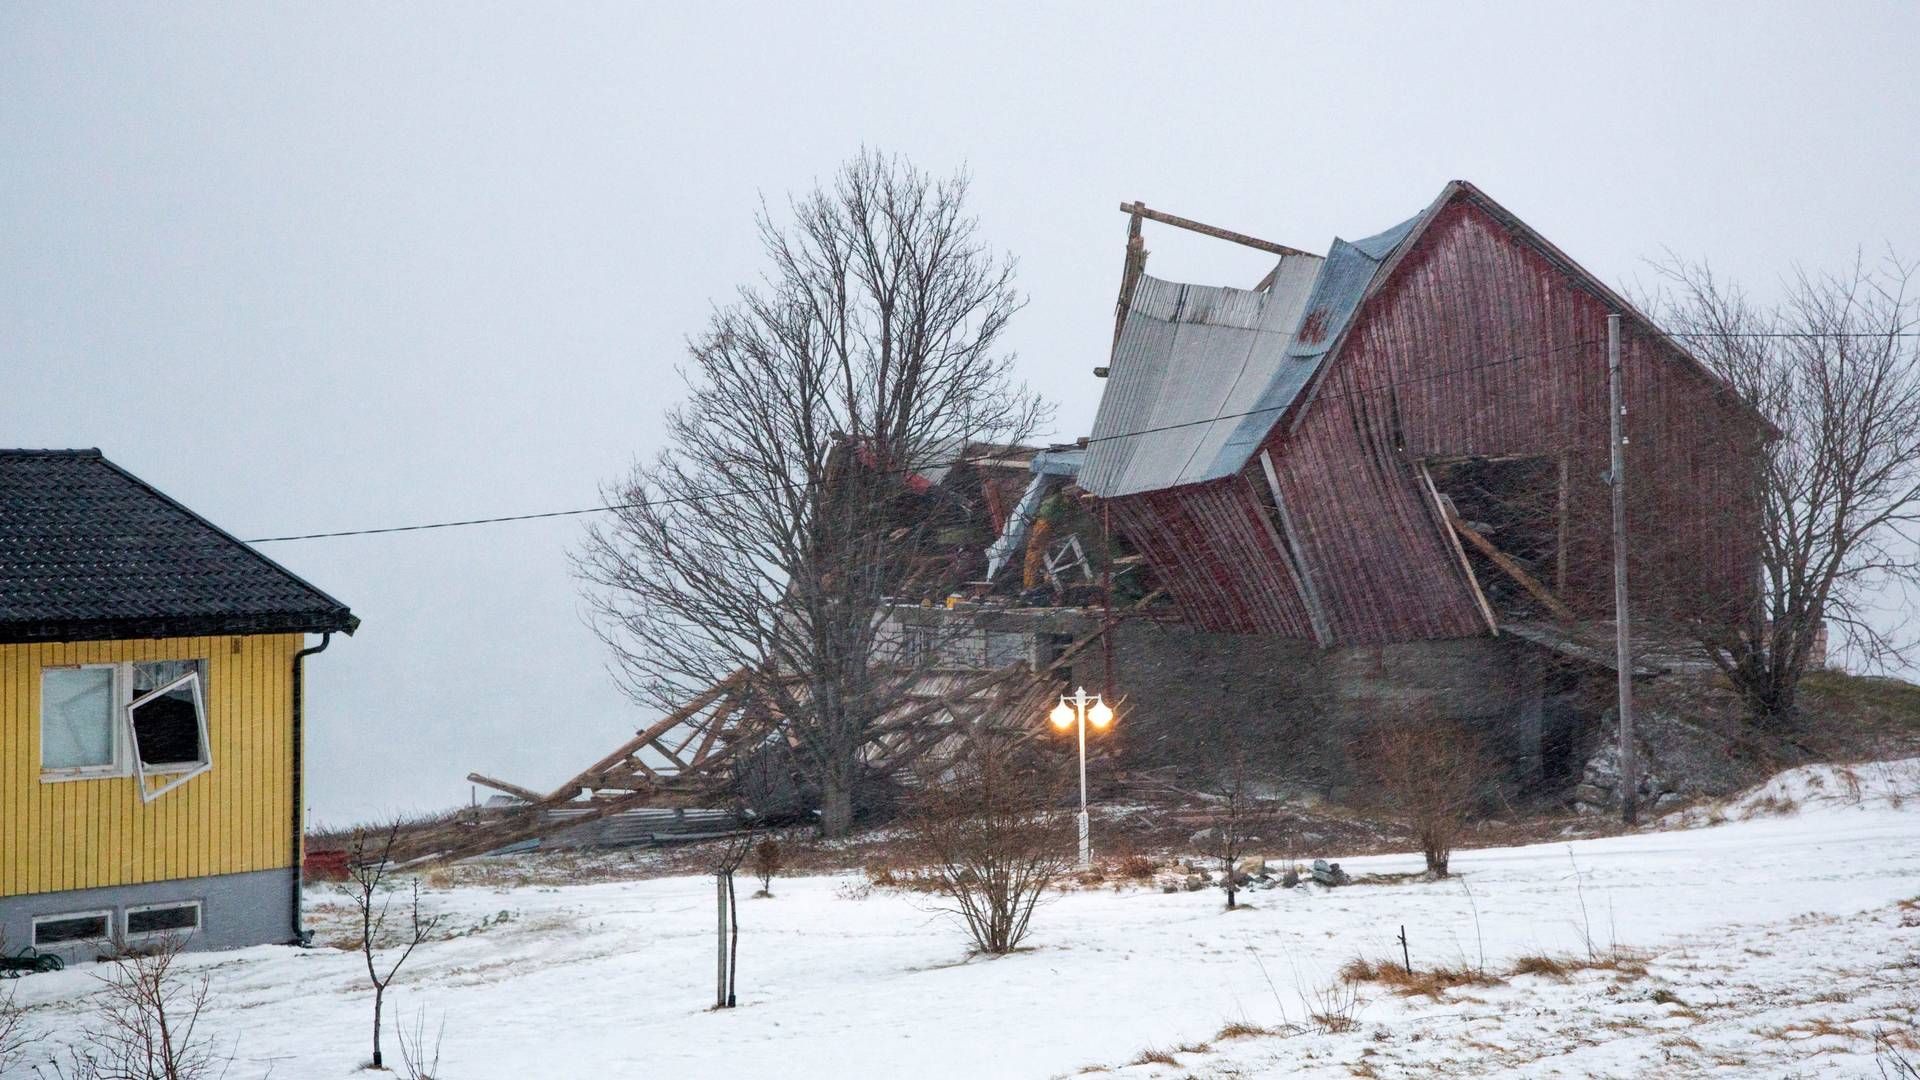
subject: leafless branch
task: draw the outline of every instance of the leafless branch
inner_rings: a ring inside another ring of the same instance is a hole
[[[999,337],[1023,301],[1013,287],[1014,263],[989,251],[965,209],[967,178],[936,180],[898,159],[867,152],[844,165],[830,186],[791,201],[784,226],[763,206],[759,229],[769,268],[760,283],[743,288],[689,344],[685,401],[666,416],[667,450],[604,493],[616,511],[610,524],[592,527],[573,561],[596,627],[612,652],[614,673],[636,702],[667,710],[735,671],[745,671],[756,706],[777,717],[819,795],[824,832],[845,833],[873,727],[929,664],[927,653],[909,650],[883,612],[889,597],[926,570],[941,521],[915,498],[914,473],[947,465],[977,443],[1016,441],[1037,428],[1049,410],[1012,380],[1012,355],[999,351]]]
[[[1789,727],[1796,719],[1796,689],[1828,626],[1842,631],[1850,658],[1872,669],[1908,660],[1914,639],[1899,628],[1910,622],[1891,609],[1902,591],[1920,586],[1920,557],[1915,528],[1920,519],[1920,342],[1909,336],[1920,322],[1920,302],[1912,294],[1915,266],[1890,255],[1877,266],[1858,260],[1843,274],[1796,273],[1779,303],[1765,307],[1705,266],[1670,258],[1659,267],[1673,293],[1656,302],[1664,323],[1779,430],[1763,451],[1752,497],[1759,505],[1760,581],[1747,619],[1695,619],[1691,625],[1762,726]],[[1670,586],[1669,606],[1684,612],[1692,598]]]
[[[385,993],[415,949],[432,935],[441,917],[423,917],[418,880],[412,882],[406,927],[388,926],[395,890],[389,879],[392,852],[402,824],[397,819],[382,832],[360,831],[349,846],[349,876],[339,889],[352,902],[359,917],[359,946],[374,993],[372,1068],[384,1068],[381,1037]],[[400,950],[383,969],[377,961],[379,952]]]

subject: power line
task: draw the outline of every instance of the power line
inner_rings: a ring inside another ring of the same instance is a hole
[[[246,541],[255,544],[412,532],[578,516],[701,501],[771,494],[803,487],[806,481],[766,486],[737,488],[691,495],[580,508],[405,525],[264,537]],[[1600,339],[1584,339],[1569,344],[1405,379],[1359,387],[1343,392],[1318,395],[1322,400],[1337,400],[1470,373],[1601,344]],[[1740,332],[1710,331],[1681,333],[1661,332],[1667,338],[1854,338],[1875,339],[1920,337],[1920,332]],[[1146,436],[1180,429],[1281,412],[1293,406],[1291,401],[1285,404],[1088,438],[1085,445]],[[918,471],[912,467],[886,471],[903,476]]]
[[[1920,338],[1920,331],[1852,332],[1791,331],[1771,332],[1736,332],[1718,331],[1676,332],[1663,330],[1658,332],[1663,336],[1674,338],[1736,338],[1759,339],[1867,339]]]
[[[265,537],[245,541],[254,544],[411,532],[585,515],[709,500],[776,493],[806,486],[806,481],[782,484],[739,488],[691,495],[581,508],[406,525]],[[1598,339],[1587,339],[1545,350],[1526,353],[1407,379],[1356,388],[1348,391],[1321,395],[1322,399],[1335,400],[1465,374],[1599,344]],[[1085,444],[1089,445],[1286,411],[1294,402],[1285,404],[1088,438]],[[878,474],[906,475],[919,471],[913,468],[899,468]]]

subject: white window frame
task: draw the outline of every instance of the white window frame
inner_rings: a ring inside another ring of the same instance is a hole
[[[205,704],[202,694],[199,671],[193,671],[145,694],[127,704],[123,711],[126,734],[134,774],[143,803],[150,803],[212,768],[213,764]],[[133,715],[138,707],[187,685],[194,703],[201,755],[198,761],[147,767],[142,760]],[[174,777],[157,788],[148,789],[147,780],[149,775]]]
[[[204,927],[204,911],[202,902],[197,899],[190,899],[131,906],[125,908],[122,915],[121,928],[124,937],[128,940],[141,940],[154,937],[178,934],[192,935],[200,932]],[[138,913],[189,907],[194,911],[194,921],[192,927],[143,931],[134,931],[131,926],[132,916]]]
[[[202,673],[207,664],[204,657],[168,658],[172,662],[194,662],[195,670],[129,702],[135,664],[161,661],[148,660],[74,664],[50,664],[41,666],[40,733],[42,760],[40,781],[46,783],[134,777],[143,803],[150,803],[214,767]],[[44,766],[46,707],[44,675],[48,670],[105,669],[112,671],[112,700],[126,703],[118,706],[117,722],[111,725],[113,760],[109,765],[51,768]],[[133,716],[134,709],[155,697],[170,692],[190,682],[196,713],[201,753],[200,761],[149,767],[141,761]],[[148,777],[172,777],[158,787],[149,789],[147,782]]]
[[[34,916],[31,921],[30,944],[35,949],[58,949],[92,942],[111,941],[114,927],[114,911],[110,909],[81,911],[53,913]],[[98,937],[77,938],[41,945],[38,938],[39,927],[44,923],[96,917],[104,919],[105,931]]]
[[[106,669],[112,672],[111,696],[114,703],[124,700],[129,684],[130,666],[118,663],[87,663],[83,664],[45,665],[41,668],[39,717],[40,759],[40,775],[42,782],[53,782],[123,777],[128,775],[127,750],[127,725],[123,722],[111,723],[112,761],[106,765],[61,767],[45,766],[47,709],[45,676],[48,671],[65,670]]]

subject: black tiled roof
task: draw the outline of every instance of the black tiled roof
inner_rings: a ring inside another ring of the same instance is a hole
[[[347,607],[103,457],[98,450],[0,450],[0,642],[103,639],[290,632],[352,631],[359,623]]]

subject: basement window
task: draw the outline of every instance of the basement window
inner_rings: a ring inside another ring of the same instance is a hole
[[[111,912],[98,911],[35,917],[32,923],[32,942],[34,947],[41,948],[76,942],[104,940],[110,937]]]
[[[191,902],[131,907],[126,910],[125,931],[128,937],[153,934],[191,932],[198,930],[201,924],[201,907],[198,901]]]
[[[199,661],[165,661],[131,664],[133,699],[126,710],[134,748],[133,760],[143,800],[152,801],[212,767]],[[178,774],[158,788],[148,788],[147,777],[154,774]]]

